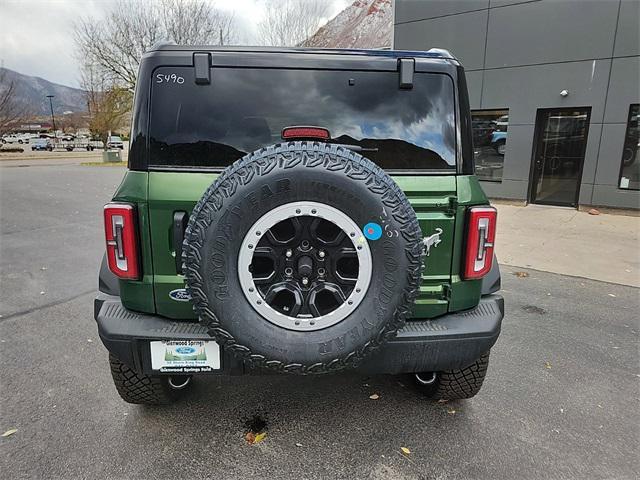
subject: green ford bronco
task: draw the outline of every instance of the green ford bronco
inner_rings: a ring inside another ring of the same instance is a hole
[[[186,390],[195,375],[273,372],[313,375],[354,369],[365,374],[412,374],[419,388],[431,398],[454,399],[472,397],[479,391],[487,371],[489,352],[499,335],[504,310],[498,266],[493,251],[497,217],[474,175],[471,121],[463,67],[447,51],[434,49],[427,52],[159,46],[142,57],[135,97],[128,170],[112,201],[104,209],[106,247],[94,309],[100,337],[108,350],[115,387],[126,402],[146,404],[169,403]]]

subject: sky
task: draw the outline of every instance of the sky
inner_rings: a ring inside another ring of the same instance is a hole
[[[76,56],[76,48],[73,37],[73,24],[77,19],[87,17],[99,18],[101,14],[112,6],[113,2],[109,0],[0,0],[0,65],[24,74],[41,77],[53,82],[74,87],[79,87],[79,61]],[[261,0],[207,0],[222,9],[233,12],[240,32],[240,37],[248,44],[255,43],[256,26],[263,16],[263,5]],[[330,4],[330,19],[351,3],[349,0],[323,0]]]

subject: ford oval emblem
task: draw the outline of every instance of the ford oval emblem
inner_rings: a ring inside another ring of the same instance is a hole
[[[196,349],[194,347],[186,346],[180,346],[175,349],[176,353],[183,355],[185,355],[192,354],[196,352]]]
[[[178,289],[172,290],[169,294],[170,298],[176,301],[183,302],[187,302],[191,300],[191,297],[185,288],[181,288],[183,289]]]

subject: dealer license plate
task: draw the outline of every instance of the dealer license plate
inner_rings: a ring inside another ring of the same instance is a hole
[[[218,344],[214,341],[205,341],[194,340],[190,341],[150,341],[151,363],[152,369],[164,373],[181,373],[185,374],[207,372],[220,369],[220,349]]]

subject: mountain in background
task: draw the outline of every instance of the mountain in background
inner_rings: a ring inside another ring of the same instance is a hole
[[[56,115],[60,115],[64,112],[86,112],[87,108],[85,93],[83,90],[69,87],[54,83],[48,81],[39,77],[24,75],[9,69],[4,68],[0,68],[0,78],[5,73],[5,81],[9,82],[13,81],[15,86],[15,96],[20,105],[24,105],[32,115],[50,115],[50,110],[49,101],[45,95],[54,95],[53,102],[54,111]]]
[[[333,48],[361,48],[374,49],[391,47],[392,41],[392,0],[357,0],[322,27],[312,36],[301,45],[308,47]]]

